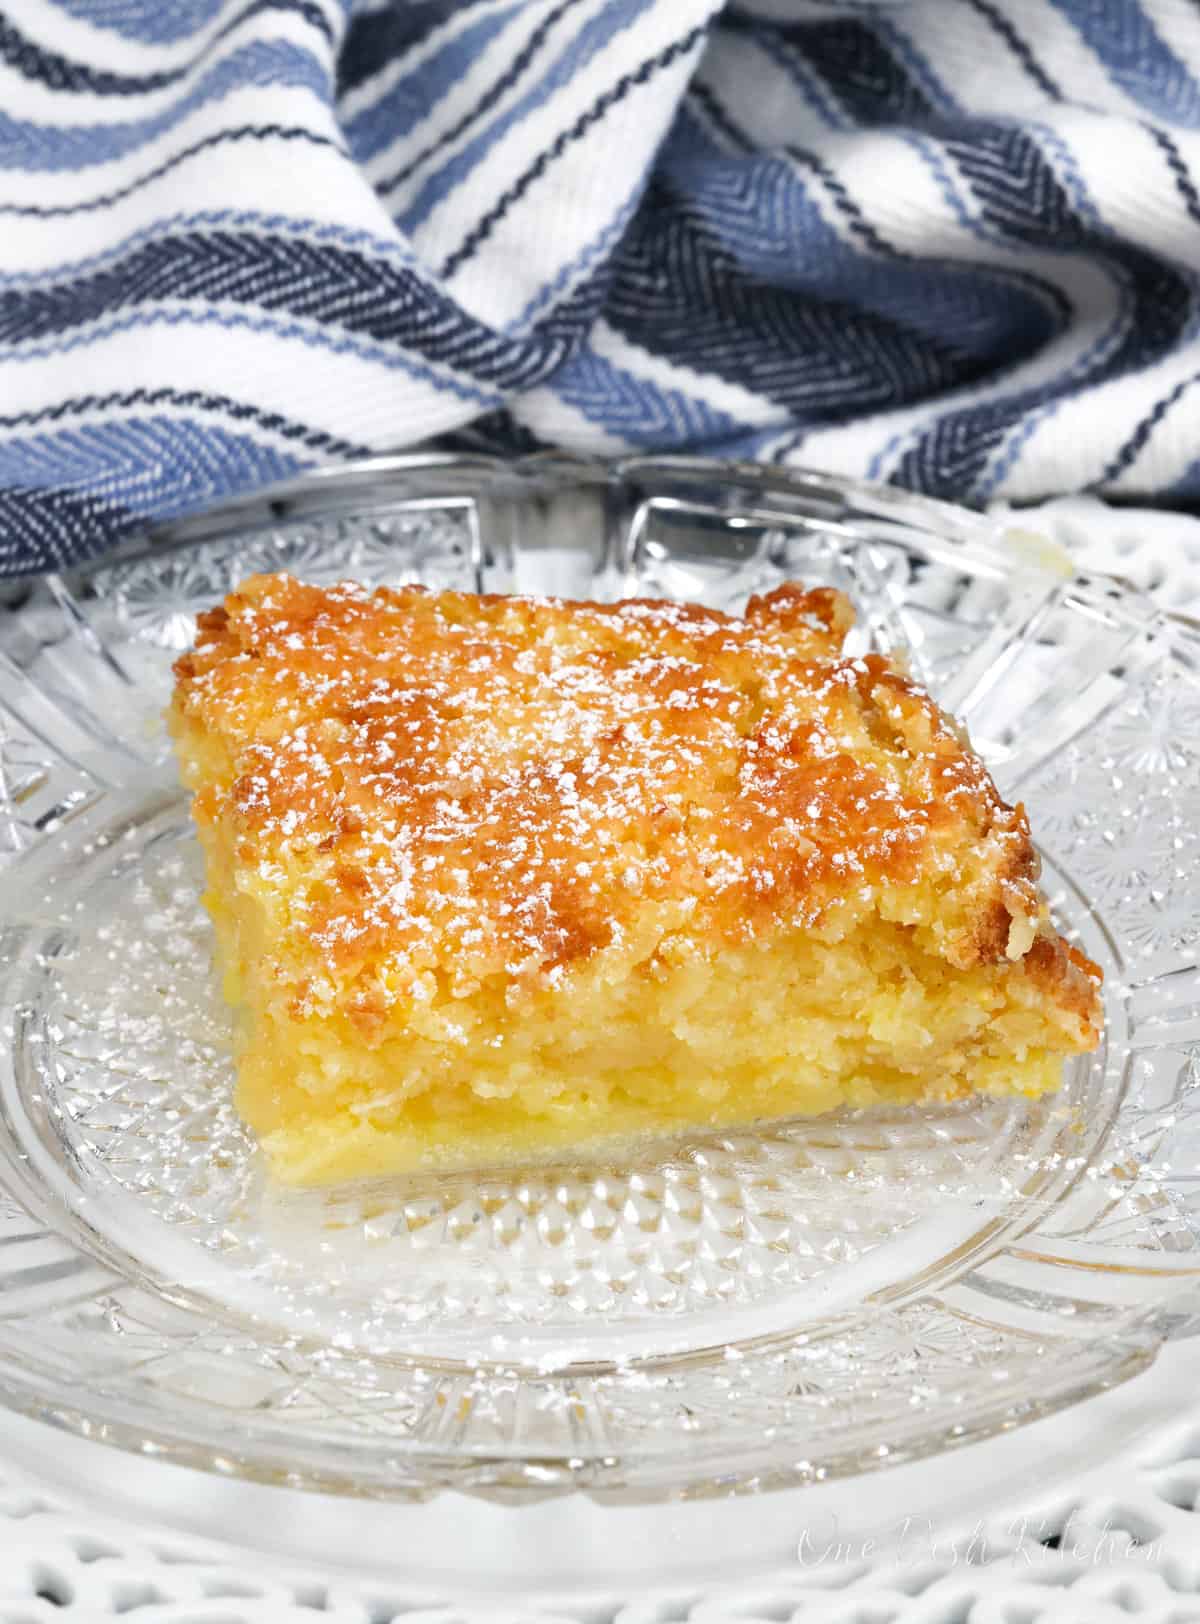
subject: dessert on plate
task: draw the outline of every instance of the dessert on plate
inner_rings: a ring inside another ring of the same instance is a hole
[[[742,616],[661,600],[597,603],[341,585],[319,589],[283,575],[253,577],[199,620],[197,647],[178,661],[170,721],[203,848],[227,998],[240,1009],[238,1105],[283,1182],[318,1183],[401,1170],[519,1163],[613,1141],[867,1106],[991,1094],[1036,1096],[1059,1086],[1065,1056],[1096,1047],[1100,1030],[1099,971],[1050,924],[1024,809],[1006,805],[960,728],[889,658],[843,654],[853,610],[839,592],[788,584],[749,602]]]

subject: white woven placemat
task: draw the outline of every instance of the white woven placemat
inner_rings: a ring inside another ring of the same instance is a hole
[[[483,1594],[467,1577],[480,1527],[479,1507],[461,1501],[460,1584],[421,1581],[431,1552],[419,1535],[420,1509],[394,1507],[386,1553],[405,1578],[370,1576],[382,1553],[377,1533],[362,1534],[358,1557],[322,1567],[266,1553],[265,1544],[304,1544],[287,1525],[293,1508],[283,1490],[242,1491],[200,1475],[115,1457],[105,1463],[107,1489],[83,1502],[76,1477],[84,1452],[99,1453],[30,1422],[8,1422],[0,1435],[23,1462],[0,1471],[0,1618],[7,1624],[132,1618],[135,1624],[386,1624],[744,1624],[816,1619],[846,1624],[1111,1624],[1134,1615],[1150,1624],[1200,1624],[1200,1407],[1195,1384],[1196,1345],[1168,1348],[1151,1372],[1070,1412],[939,1460],[877,1474],[869,1484],[849,1485],[837,1508],[811,1513],[811,1490],[740,1504],[781,1521],[791,1547],[780,1560],[722,1573],[702,1572],[664,1541],[661,1572],[595,1594],[546,1596],[511,1587]],[[558,1544],[598,1547],[619,1563],[621,1534],[606,1527],[605,1513],[580,1502],[559,1502]],[[517,1524],[538,1523],[537,1509],[489,1509],[491,1539],[521,1539]],[[700,1540],[729,1510],[717,1501],[692,1508]],[[226,1528],[226,1538],[204,1538],[178,1531],[180,1522]],[[283,1514],[262,1511],[263,1497],[283,1495]],[[955,1518],[929,1508],[957,1505]]]
[[[719,1503],[687,1509],[678,1522],[688,1537],[662,1553],[661,1572],[615,1580],[610,1593],[573,1596],[480,1595],[469,1581],[470,1551],[443,1552],[442,1570],[460,1563],[464,1582],[421,1583],[429,1558],[404,1507],[362,1516],[363,1543],[355,1547],[353,1520],[341,1542],[337,1570],[306,1565],[303,1521],[314,1512],[261,1489],[239,1499],[234,1486],[60,1438],[51,1428],[0,1416],[0,1622],[132,1620],[136,1624],[386,1624],[712,1624],[818,1619],[847,1624],[1111,1624],[1136,1617],[1150,1624],[1200,1623],[1200,1343],[1169,1347],[1151,1370],[1125,1387],[1015,1434],[849,1486],[814,1518],[805,1491],[760,1504],[774,1559],[755,1572],[699,1573],[707,1520],[727,1514]],[[1133,510],[1108,510],[1090,498],[1058,500],[1019,521],[1046,532],[1090,567],[1124,575],[1172,608],[1200,616],[1200,520]],[[582,1502],[555,1517],[557,1539],[594,1542],[612,1541],[614,1573],[621,1570],[622,1521]],[[489,1511],[489,1539],[521,1538],[538,1520],[533,1513]],[[484,1523],[463,1505],[463,1542]],[[382,1525],[393,1542],[385,1553],[368,1546]],[[371,1577],[389,1566],[412,1580]],[[953,1520],[924,1508],[956,1506]]]

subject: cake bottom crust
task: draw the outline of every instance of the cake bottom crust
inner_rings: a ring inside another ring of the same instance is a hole
[[[473,995],[394,1004],[369,1038],[342,1012],[298,1018],[257,990],[240,1046],[238,1107],[262,1143],[276,1179],[294,1185],[318,1184],[418,1170],[516,1165],[593,1152],[634,1141],[824,1114],[842,1108],[954,1100],[972,1093],[1036,1097],[1060,1086],[1064,1050],[1087,1046],[1083,1019],[1068,1009],[1046,1006],[1045,989],[1023,963],[957,971],[916,947],[910,930],[882,923],[833,943],[794,934],[705,954],[691,945],[637,966],[598,964],[513,1006],[500,987],[480,986]],[[236,1000],[242,992],[236,972],[225,989]]]

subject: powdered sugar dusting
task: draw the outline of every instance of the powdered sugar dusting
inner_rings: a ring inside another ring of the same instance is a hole
[[[690,605],[642,599],[611,605],[339,585],[317,589],[283,576],[258,577],[201,620],[197,652],[179,661],[175,725],[200,729],[226,763],[222,780],[202,785],[197,815],[231,818],[253,885],[269,892],[281,875],[279,941],[306,942],[345,974],[364,964],[385,965],[367,1003],[409,996],[429,972],[464,986],[492,977],[559,984],[570,965],[614,946],[653,921],[648,953],[680,931],[698,939],[744,938],[781,925],[823,926],[844,906],[860,907],[967,842],[976,853],[978,895],[992,894],[1002,857],[1013,874],[1016,901],[1034,915],[1037,896],[1007,843],[1029,846],[1023,815],[1004,806],[982,766],[925,694],[881,656],[845,660],[840,649],[853,615],[838,592],[784,585],[736,617]],[[970,915],[972,876],[958,872],[955,880]]]

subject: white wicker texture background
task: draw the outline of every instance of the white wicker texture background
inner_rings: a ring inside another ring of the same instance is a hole
[[[96,1624],[118,1616],[137,1624],[426,1624],[759,1624],[819,1620],[834,1624],[1114,1624],[1135,1617],[1147,1624],[1200,1624],[1200,1404],[1191,1415],[1156,1429],[1138,1445],[1040,1499],[1032,1494],[982,1519],[930,1529],[919,1518],[888,1554],[873,1562],[847,1541],[819,1562],[820,1534],[797,1563],[759,1577],[697,1586],[676,1582],[630,1598],[449,1600],[410,1586],[295,1571],[226,1546],[120,1522],[47,1494],[30,1474],[6,1470],[0,1483],[0,1616],[6,1624]],[[1163,1375],[1182,1401],[1194,1357],[1178,1349]],[[1035,1426],[1025,1435],[1027,1469],[1039,1468]],[[1074,1413],[1077,1427],[1086,1429],[1090,1404]],[[972,1451],[977,1469],[990,1445]],[[897,1473],[897,1508],[907,1502]]]

